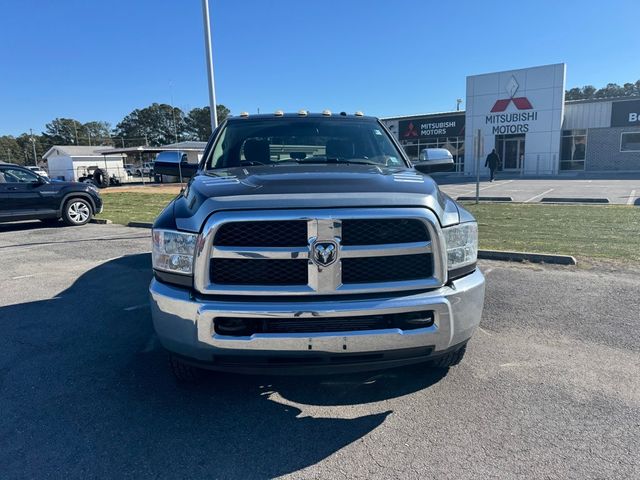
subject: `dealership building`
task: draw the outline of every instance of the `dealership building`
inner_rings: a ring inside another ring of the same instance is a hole
[[[454,157],[456,173],[475,175],[478,163],[481,175],[489,171],[484,166],[485,156],[495,148],[501,159],[501,171],[524,175],[554,175],[579,172],[640,172],[640,97],[607,98],[587,100],[565,101],[566,64],[555,64],[515,70],[470,76],[466,80],[466,110],[418,115],[392,117],[381,119],[403,146],[410,157],[415,160],[424,148],[447,148]]]

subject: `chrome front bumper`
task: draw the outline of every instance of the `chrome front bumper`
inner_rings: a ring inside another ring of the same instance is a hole
[[[197,362],[211,363],[216,355],[268,356],[274,353],[305,355],[325,353],[338,355],[371,352],[382,352],[429,347],[434,355],[467,341],[479,325],[484,301],[484,275],[477,271],[436,290],[386,298],[314,300],[307,298],[294,301],[256,301],[250,298],[242,301],[216,301],[197,298],[189,290],[164,284],[154,279],[150,286],[151,307],[154,326],[161,344],[170,351]],[[220,336],[213,331],[213,319],[219,316],[231,317],[278,318],[344,317],[420,311],[429,310],[434,311],[434,324],[428,327],[412,330],[391,329],[329,333],[307,333],[257,334],[247,337]]]

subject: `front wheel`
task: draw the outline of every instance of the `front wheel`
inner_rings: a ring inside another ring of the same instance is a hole
[[[79,226],[88,223],[92,215],[92,209],[87,200],[80,198],[71,198],[65,205],[63,211],[63,221],[70,226]]]
[[[188,364],[182,361],[177,357],[170,354],[169,357],[169,366],[175,378],[179,383],[190,384],[197,384],[202,380],[203,374],[203,370]]]
[[[441,356],[435,359],[432,363],[437,368],[446,369],[454,366],[459,364],[462,360],[466,351],[466,344],[458,349]]]

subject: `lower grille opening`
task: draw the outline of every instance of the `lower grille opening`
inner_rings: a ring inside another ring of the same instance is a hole
[[[302,318],[274,318],[270,319],[237,317],[218,317],[214,319],[214,330],[216,334],[227,336],[235,336],[239,337],[248,336],[258,333],[314,333],[377,330],[396,328],[402,330],[411,330],[433,326],[434,321],[433,311],[420,311],[403,313],[350,317]]]

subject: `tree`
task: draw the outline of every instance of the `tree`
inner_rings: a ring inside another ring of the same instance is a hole
[[[88,145],[113,145],[113,142],[110,136],[110,123],[103,121],[91,121],[82,125],[83,138],[81,140],[86,140]],[[84,138],[85,134],[87,138]]]
[[[45,142],[43,137],[36,135],[31,135],[27,133],[23,133],[16,138],[15,141],[19,146],[20,152],[19,159],[17,159],[12,163],[17,163],[27,165],[34,165],[33,149],[33,145],[35,142],[36,156],[39,162],[41,160],[43,155],[49,147],[47,143]]]
[[[188,133],[193,140],[207,141],[212,133],[211,128],[210,109],[209,105],[202,108],[195,108],[190,111],[185,119]],[[222,104],[217,104],[216,107],[218,122],[219,125],[229,116],[230,110]]]
[[[565,100],[577,100],[599,98],[608,98],[634,96],[640,96],[640,79],[634,83],[626,83],[622,86],[614,83],[608,83],[605,87],[598,89],[591,85],[587,85],[582,87],[575,87],[565,92]]]
[[[136,109],[126,116],[121,122],[117,124],[114,133],[114,137],[122,137],[130,145],[139,145],[148,144],[152,146],[159,146],[180,141],[188,137],[184,113],[178,108],[165,104],[154,103],[144,109]]]
[[[48,143],[52,145],[81,145],[80,141],[79,141],[82,136],[82,123],[74,119],[64,118],[56,118],[45,125],[45,129],[43,135]]]
[[[0,160],[5,161],[11,163],[24,164],[24,155],[20,146],[16,140],[13,136],[0,136]]]

